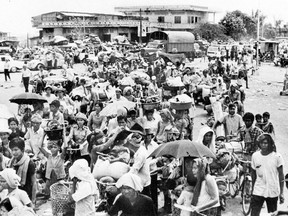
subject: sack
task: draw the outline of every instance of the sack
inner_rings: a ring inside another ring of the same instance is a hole
[[[237,142],[233,141],[231,142],[223,144],[225,145],[225,149],[229,151],[229,152],[238,153],[242,153],[244,148],[244,143],[242,142]]]
[[[128,172],[129,172],[130,168],[126,163],[120,162],[116,162],[110,163],[110,161],[98,158],[93,170],[93,174],[94,178],[98,180],[103,177],[107,176],[111,176],[113,178],[117,180],[118,179],[123,175]]]

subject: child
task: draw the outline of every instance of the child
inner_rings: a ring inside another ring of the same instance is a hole
[[[75,202],[75,216],[91,215],[91,216],[96,214],[95,205],[95,195],[98,195],[99,193],[96,183],[88,165],[88,162],[84,159],[79,159],[74,162],[74,164],[70,167],[69,171],[69,175],[70,177],[73,181],[73,188],[71,197]]]
[[[195,187],[197,182],[197,178],[192,175],[192,174],[187,176],[186,184],[180,196],[177,200],[177,204],[182,205],[189,207],[191,207],[191,205],[193,197],[194,187]],[[181,210],[181,216],[190,216],[191,214],[191,212],[185,210]]]
[[[263,126],[262,119],[262,115],[260,114],[256,114],[255,117],[256,121],[255,126],[261,129],[262,129],[262,124]]]
[[[17,119],[13,117],[12,117],[8,119],[8,124],[9,128],[11,131],[10,136],[9,134],[8,140],[10,140],[14,138],[15,137],[20,137],[24,138],[25,133],[19,129],[19,123]]]
[[[50,103],[50,115],[49,119],[58,121],[60,124],[64,124],[64,118],[63,114],[59,111],[60,106],[60,102],[59,100],[55,100]]]
[[[264,112],[263,115],[263,120],[262,129],[264,133],[267,133],[271,135],[274,140],[275,138],[275,133],[273,124],[270,121],[270,113],[268,112]]]
[[[25,143],[23,142],[25,141],[20,138],[15,138],[10,141],[9,146],[12,151],[13,156],[9,163],[8,167],[15,169],[17,174],[21,179],[19,189],[26,191],[29,197],[32,201],[32,202],[35,201],[36,195],[36,181],[35,168],[35,164],[30,159],[28,155],[24,152],[25,148]]]
[[[52,153],[47,152],[43,145],[40,148],[40,150],[44,155],[47,159],[47,164],[45,178],[47,179],[46,184],[46,198],[49,198],[50,194],[50,186],[58,181],[63,179],[65,178],[65,174],[64,165],[66,153],[66,148],[65,141],[63,145],[63,150],[61,154],[60,151],[62,143],[61,140],[49,140],[48,144],[48,148],[51,152]]]

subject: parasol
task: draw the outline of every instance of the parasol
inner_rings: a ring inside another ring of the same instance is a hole
[[[168,142],[168,143],[160,145],[156,150],[154,150],[149,157],[157,157],[165,155],[170,155],[176,158],[187,157],[208,157],[215,158],[215,154],[207,147],[203,145],[203,144],[188,140],[178,140],[176,141]]]
[[[32,93],[21,93],[23,94],[19,94],[12,97],[9,101],[13,103],[22,104],[31,104],[31,105],[38,102],[42,102],[44,103],[48,101],[42,96],[38,94]]]
[[[119,80],[119,84],[125,86],[135,86],[136,85],[133,79],[131,78],[133,77],[125,77],[121,80]]]
[[[100,113],[100,115],[105,116],[110,116],[117,115],[117,111],[118,109],[127,108],[125,109],[129,110],[135,107],[137,105],[133,102],[127,101],[114,101],[114,102],[107,104],[108,105],[104,108],[103,109]]]

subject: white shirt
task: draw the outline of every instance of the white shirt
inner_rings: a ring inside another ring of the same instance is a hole
[[[8,69],[9,71],[10,66],[9,62],[5,62],[4,67],[4,69]]]
[[[77,183],[77,188],[75,193],[73,194],[72,195],[73,200],[75,201],[75,216],[96,216],[95,203],[95,197],[91,192],[91,187],[90,183],[83,181]]]
[[[31,72],[27,67],[25,71],[23,68],[22,73],[22,77],[29,77],[30,79],[31,75]]]
[[[31,149],[33,152],[35,157],[37,157],[40,152],[40,148],[42,144],[44,135],[44,131],[43,128],[40,127],[35,133],[33,129],[34,128],[29,128],[26,134],[25,135],[26,142],[25,145],[25,149]]]
[[[252,156],[252,162],[251,166],[256,172],[256,179],[253,192],[253,195],[261,196],[266,198],[268,197],[272,198],[274,197],[278,197],[280,194],[280,189],[279,178],[278,167],[283,166],[284,162],[282,157],[279,153],[273,152],[267,155],[262,155],[260,151],[256,151]]]

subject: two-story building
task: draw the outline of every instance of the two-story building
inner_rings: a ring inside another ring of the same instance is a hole
[[[138,40],[139,32],[138,30],[142,23],[144,27],[148,25],[148,19],[141,19],[141,24],[140,23],[140,17],[128,16],[122,13],[108,14],[91,13],[73,12],[68,12],[61,11],[57,12],[53,12],[42,14],[38,16],[32,17],[32,21],[33,27],[40,29],[40,37],[45,41],[51,40],[54,36],[58,35],[63,36],[67,38],[71,38],[75,36],[79,39],[88,34],[94,34],[98,36],[101,40],[106,41],[111,41],[115,36],[120,35],[125,35],[129,39],[133,41]]]
[[[216,11],[211,10],[207,7],[190,5],[160,5],[156,6],[141,6],[119,7],[115,7],[115,11],[121,12],[129,16],[140,16],[144,18],[148,18],[149,22],[149,32],[151,32],[160,30],[164,30],[190,31],[195,28],[198,23],[203,22],[210,22],[215,23],[215,17]]]

